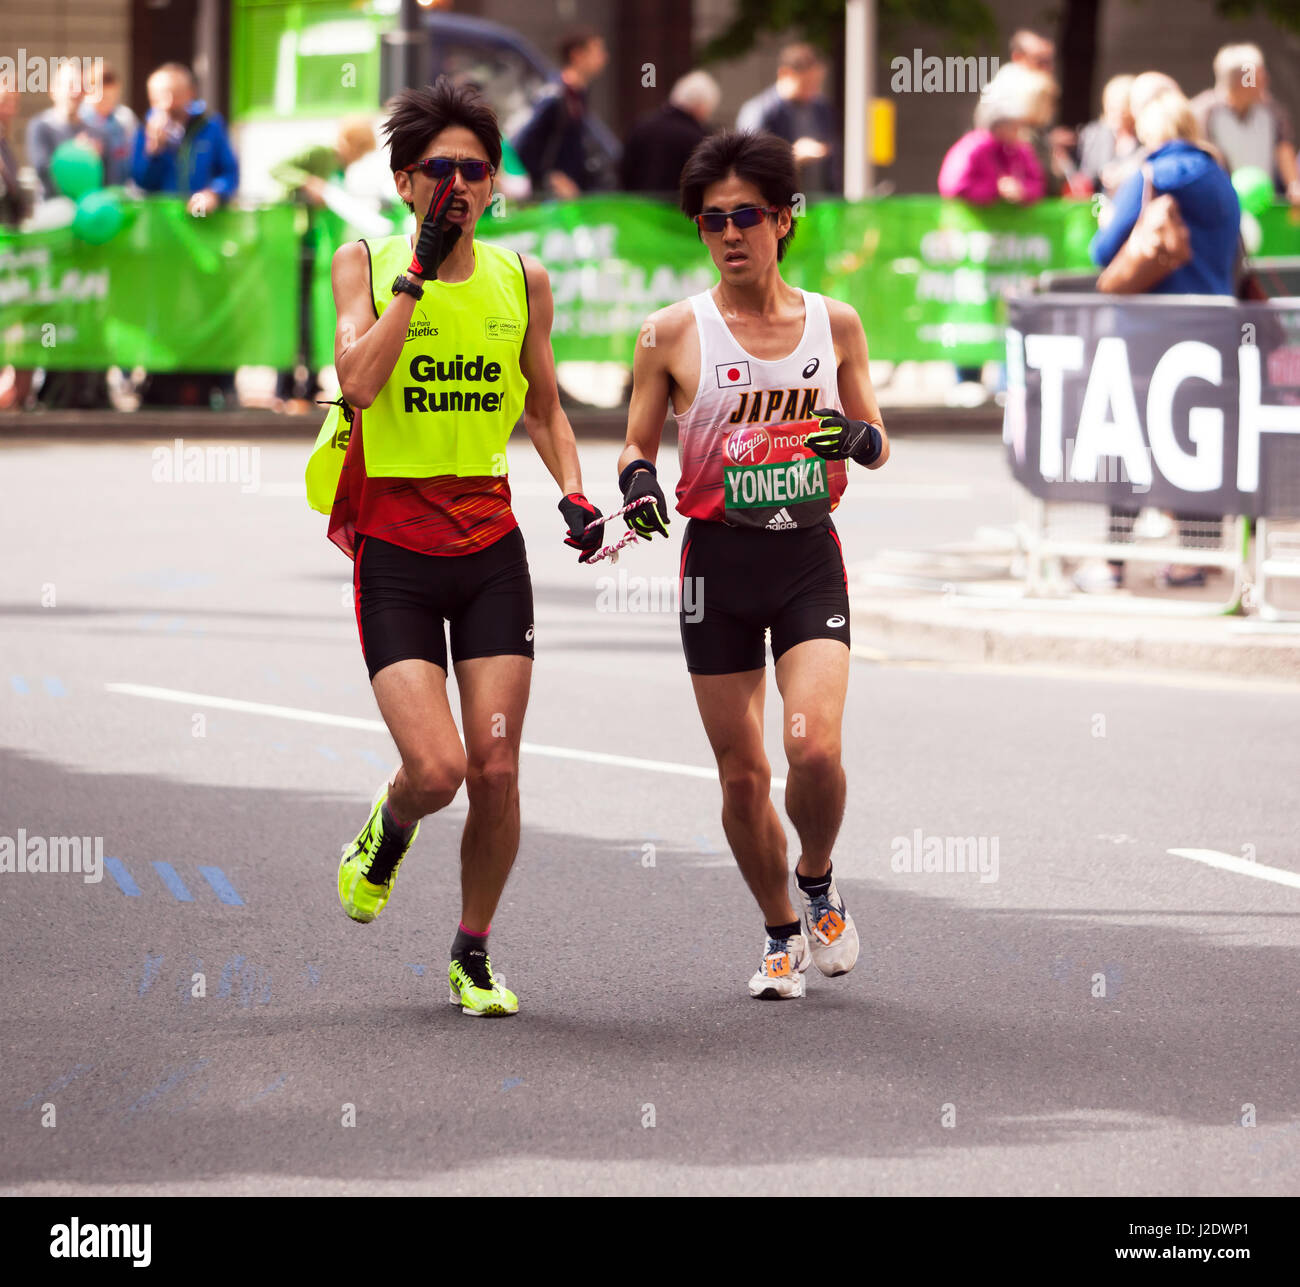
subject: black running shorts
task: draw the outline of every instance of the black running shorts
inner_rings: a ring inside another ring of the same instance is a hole
[[[354,598],[362,650],[371,680],[384,667],[401,660],[421,659],[449,669],[445,622],[451,626],[451,654],[454,661],[497,655],[533,656],[533,602],[531,582],[522,532],[516,527],[486,549],[471,554],[445,557],[420,554],[370,536],[359,536],[354,568]]]
[[[829,517],[819,526],[780,532],[735,527],[719,522],[691,519],[685,531],[681,564],[680,627],[689,672],[697,674],[727,674],[763,668],[766,664],[765,630],[770,629],[774,661],[799,642],[819,638],[836,639],[849,646],[850,630],[846,570],[838,536]]]

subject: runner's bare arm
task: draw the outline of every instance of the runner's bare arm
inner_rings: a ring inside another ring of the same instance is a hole
[[[652,313],[641,328],[636,342],[633,363],[633,386],[628,413],[626,444],[618,463],[620,473],[632,460],[643,459],[655,463],[670,402],[672,382],[669,370],[669,359],[681,327],[676,315],[677,304]]]
[[[350,242],[339,248],[332,260],[332,285],[337,317],[335,345],[335,365],[342,395],[352,407],[364,409],[372,404],[379,391],[391,376],[400,357],[416,302],[410,295],[398,294],[377,321],[371,287],[370,256],[360,242]]]
[[[859,315],[851,306],[841,301],[828,299],[827,304],[831,322],[832,336],[838,362],[838,389],[845,416],[875,424],[880,430],[883,446],[880,456],[868,469],[878,469],[889,459],[890,447],[880,410],[870,380],[867,341]]]
[[[532,256],[522,256],[528,295],[529,320],[520,356],[521,369],[528,382],[523,413],[524,426],[538,453],[565,495],[582,492],[581,472],[573,429],[560,403],[550,337],[554,311],[554,303],[548,275],[542,264]]]

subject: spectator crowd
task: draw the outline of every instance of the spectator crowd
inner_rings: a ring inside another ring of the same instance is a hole
[[[1074,127],[1057,121],[1056,47],[1040,33],[1016,31],[1006,60],[980,91],[969,130],[951,145],[938,172],[938,190],[944,196],[979,204],[1030,205],[1046,197],[1103,198],[1102,225],[1091,251],[1101,267],[1113,259],[1154,197],[1175,193],[1190,236],[1191,258],[1152,289],[1164,292],[1235,293],[1241,273],[1240,211],[1230,174],[1265,174],[1272,189],[1300,210],[1300,179],[1291,120],[1270,91],[1264,54],[1255,45],[1226,45],[1213,60],[1211,86],[1189,99],[1171,77],[1152,71],[1113,77],[1104,87],[1097,119]],[[239,193],[240,164],[223,118],[200,97],[191,71],[177,62],[159,66],[147,80],[148,110],[140,121],[122,100],[121,80],[110,65],[84,80],[77,60],[68,60],[51,76],[49,107],[27,122],[24,172],[11,133],[17,98],[0,83],[0,227],[40,226],[41,208],[61,198],[58,158],[69,145],[93,156],[101,187],[181,197],[192,217],[203,217],[231,203]],[[578,27],[565,32],[558,44],[559,69],[505,143],[503,185],[513,194],[558,201],[609,188],[658,196],[674,195],[685,159],[717,125],[723,92],[708,71],[692,70],[670,87],[665,103],[631,121],[616,166],[593,141],[588,96],[610,62],[605,40],[594,27]],[[837,115],[825,93],[827,62],[811,44],[791,43],[779,51],[774,82],[738,107],[736,128],[769,131],[791,143],[805,192],[836,192],[842,184],[843,158]],[[348,168],[377,146],[369,119],[345,120],[334,145],[313,147],[284,159],[269,172],[290,198],[307,206],[313,223]],[[314,238],[305,238],[301,280],[303,325],[297,366],[280,374],[273,406],[306,411],[316,395],[316,375],[308,368],[308,314]],[[230,373],[201,380],[180,373],[150,382],[158,401],[221,400],[234,396]],[[42,397],[104,405],[103,376],[87,381],[66,372],[46,381]],[[32,405],[32,373],[9,371],[0,381],[0,409]],[[954,400],[973,404],[989,396],[976,369],[963,368]]]

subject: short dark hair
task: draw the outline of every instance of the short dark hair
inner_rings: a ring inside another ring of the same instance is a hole
[[[561,64],[567,66],[574,52],[586,46],[594,40],[602,38],[600,33],[594,27],[582,25],[567,29],[559,42],[558,49]]]
[[[703,139],[692,152],[683,169],[680,180],[680,206],[691,219],[702,211],[704,190],[711,184],[726,178],[731,173],[757,187],[767,205],[779,207],[791,206],[796,193],[797,172],[791,144],[766,131],[721,131]],[[795,231],[793,218],[790,230],[778,240],[777,258],[782,260]]]
[[[433,84],[401,91],[386,104],[388,116],[382,127],[388,137],[391,170],[395,173],[418,161],[432,138],[450,126],[461,126],[472,132],[481,143],[493,168],[499,170],[502,156],[502,141],[497,117],[490,104],[472,86],[456,84],[449,76],[441,75]]]
[[[825,66],[824,59],[812,45],[805,43],[793,43],[783,47],[778,54],[778,69],[787,69],[797,72],[802,72],[817,66]]]

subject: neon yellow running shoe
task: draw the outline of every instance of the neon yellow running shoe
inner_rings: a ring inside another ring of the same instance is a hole
[[[358,923],[368,923],[377,917],[389,900],[399,867],[419,831],[418,821],[404,842],[397,837],[383,835],[382,807],[392,783],[385,780],[374,799],[370,819],[352,843],[344,847],[338,873],[338,894],[345,913]]]
[[[504,976],[494,975],[487,952],[481,948],[472,948],[467,950],[462,958],[454,958],[449,964],[450,1004],[461,1006],[462,1013],[475,1017],[514,1015],[518,1009],[518,998],[505,987]]]

